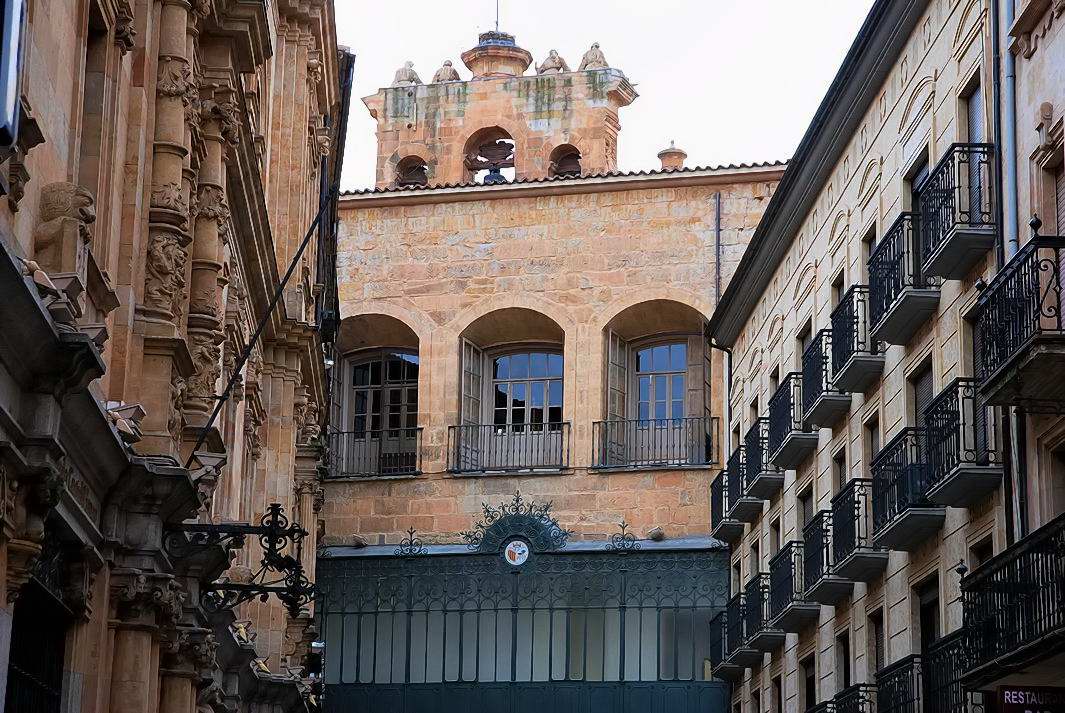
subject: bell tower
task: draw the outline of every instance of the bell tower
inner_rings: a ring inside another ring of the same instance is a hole
[[[393,84],[362,100],[377,121],[378,153],[376,187],[478,183],[491,184],[553,176],[568,177],[616,171],[619,110],[636,99],[637,93],[621,70],[609,66],[597,44],[592,45],[575,72],[554,50],[527,76],[534,59],[510,34],[493,30],[480,34],[477,45],[460,55],[472,77],[464,80],[447,61],[426,85],[409,62],[397,72]]]

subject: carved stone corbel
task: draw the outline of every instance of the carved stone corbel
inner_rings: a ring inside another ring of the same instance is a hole
[[[8,602],[14,602],[18,597],[22,587],[31,577],[42,553],[45,535],[45,521],[49,513],[57,504],[64,488],[70,479],[71,463],[64,457],[43,467],[34,467],[19,475],[15,475],[8,466],[0,464],[0,485],[3,489],[4,532],[7,542],[6,580]]]
[[[164,629],[175,627],[180,619],[187,596],[171,574],[146,573],[136,569],[114,569],[111,574],[111,596],[112,618],[122,623],[162,626]]]
[[[133,27],[134,18],[133,9],[129,0],[116,0],[117,4],[116,11],[116,20],[114,32],[114,40],[123,55],[134,49],[135,43],[136,32]]]

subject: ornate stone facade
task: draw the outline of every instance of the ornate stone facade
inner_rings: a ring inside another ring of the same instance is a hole
[[[217,582],[255,570],[263,554],[257,538],[234,550],[218,545],[190,548],[180,528],[190,523],[259,522],[273,501],[310,531],[300,555],[312,576],[316,534],[319,404],[326,400],[319,315],[333,313],[332,271],[317,273],[319,245],[310,244],[289,290],[305,296],[297,306],[286,299],[267,309],[320,202],[323,171],[334,183],[339,159],[328,151],[343,130],[341,76],[350,71],[350,56],[336,46],[332,0],[259,3],[211,0],[134,3],[127,0],[30,0],[20,86],[23,92],[19,144],[0,166],[7,199],[0,207],[0,370],[5,384],[0,411],[19,415],[0,424],[0,562],[0,658],[13,666],[0,673],[0,710],[26,711],[24,672],[77,713],[170,713],[307,711],[316,705],[305,665],[310,612],[292,617],[276,598],[241,605],[235,613],[210,603]],[[47,639],[62,666],[33,671],[28,642]]]

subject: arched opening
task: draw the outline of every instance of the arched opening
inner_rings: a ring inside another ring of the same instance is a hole
[[[581,161],[581,155],[579,150],[571,144],[564,144],[555,148],[550,155],[549,170],[549,176],[566,177],[578,177],[582,174]]]
[[[651,300],[630,306],[615,316],[604,328],[605,374],[603,385],[605,420],[595,423],[593,435],[596,465],[600,467],[654,467],[684,465],[709,465],[713,460],[710,391],[712,362],[710,349],[704,334],[705,317],[691,306],[669,300]]]
[[[515,142],[508,132],[497,126],[477,130],[468,140],[464,148],[464,163],[467,181],[474,181],[488,185],[512,182],[515,177]]]
[[[461,332],[460,423],[451,429],[449,448],[449,469],[455,472],[556,470],[568,466],[569,424],[563,421],[564,391],[564,331],[554,320],[536,311],[523,308],[504,308],[479,317]]]
[[[426,161],[420,157],[411,155],[404,158],[397,164],[396,171],[395,184],[400,187],[409,186],[424,186],[428,184],[428,167]]]
[[[338,373],[334,375],[334,400],[330,434],[332,462],[330,472],[331,477],[365,477],[414,475],[420,472],[421,430],[418,426],[418,385],[420,370],[419,339],[410,327],[392,316],[373,314],[348,318],[341,322],[336,349],[342,356]]]

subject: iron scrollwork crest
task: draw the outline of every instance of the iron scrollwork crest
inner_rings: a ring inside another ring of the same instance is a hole
[[[483,512],[481,521],[476,524],[473,530],[462,532],[461,536],[470,550],[481,552],[498,552],[506,542],[517,537],[528,541],[533,551],[542,552],[553,551],[563,548],[572,532],[561,527],[551,513],[551,502],[537,503],[523,499],[517,491],[512,501],[503,503],[494,508],[482,502]]]
[[[394,552],[395,555],[401,557],[411,557],[424,555],[429,552],[417,536],[415,528],[411,527],[407,532],[407,537],[401,540]]]
[[[620,554],[626,554],[641,549],[641,545],[634,534],[628,531],[628,525],[623,519],[619,525],[619,531],[611,535],[610,542],[607,544],[606,549]]]

